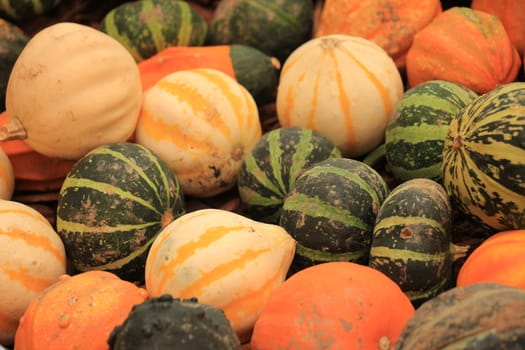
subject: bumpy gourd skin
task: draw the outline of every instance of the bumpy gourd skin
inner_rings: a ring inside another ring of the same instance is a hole
[[[207,349],[222,350],[232,350],[241,349],[240,343],[229,322],[221,310],[204,304],[200,304],[196,298],[186,299],[179,299],[167,294],[156,298],[152,298],[135,306],[124,323],[113,330],[108,339],[110,350],[143,350],[182,349],[203,350]]]

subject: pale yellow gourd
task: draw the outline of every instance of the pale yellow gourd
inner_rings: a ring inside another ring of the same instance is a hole
[[[12,69],[6,91],[6,109],[11,121],[0,133],[0,139],[23,138],[34,150],[47,156],[68,159],[78,159],[97,146],[109,143],[127,140],[133,133],[142,103],[142,92],[138,68],[131,54],[118,42],[108,35],[90,26],[67,22],[60,22],[44,28],[33,36],[21,52]]]
[[[5,152],[1,147],[0,150],[0,199],[10,200],[13,196],[15,185],[15,178],[14,169],[12,165],[11,161]]]

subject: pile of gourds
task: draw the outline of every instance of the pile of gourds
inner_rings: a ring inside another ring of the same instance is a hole
[[[11,1],[0,3],[0,172],[0,345],[18,350],[49,349],[132,349],[163,347],[230,349],[438,349],[451,344],[463,349],[486,349],[525,342],[525,191],[525,25],[525,2],[518,0],[493,1],[287,0],[263,1],[233,0],[211,1],[146,0],[114,1],[103,10],[80,0]],[[90,5],[97,18],[80,20]],[[74,8],[78,17],[56,18]]]

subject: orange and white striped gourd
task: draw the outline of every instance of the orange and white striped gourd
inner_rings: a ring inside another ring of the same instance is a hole
[[[186,298],[197,297],[200,302],[222,309],[241,340],[246,339],[270,294],[284,281],[295,252],[296,241],[281,226],[259,222],[230,211],[218,209],[201,209],[183,215],[164,228],[153,243],[146,261],[145,274],[146,288],[150,296],[158,296],[166,293],[178,298]]]
[[[206,68],[197,68],[170,73],[144,93],[143,108],[136,127],[136,142],[149,148],[167,162],[177,176],[185,194],[200,197],[208,197],[227,191],[235,185],[244,154],[250,150],[261,136],[262,132],[257,105],[252,95],[232,77],[218,70]]]
[[[403,81],[395,63],[385,50],[370,40],[356,36],[340,34],[330,34],[311,39],[295,49],[285,62],[282,69],[278,86],[276,104],[278,118],[281,126],[302,126],[318,131],[338,146],[346,157],[360,157],[373,149],[383,142],[388,119],[395,103],[400,99],[403,93]]]
[[[15,178],[14,169],[12,165],[11,161],[5,152],[1,147],[0,149],[0,199],[8,200],[12,199],[14,191],[15,185]]]
[[[34,297],[43,290],[57,281],[66,271],[66,257],[64,245],[56,232],[44,216],[28,205],[10,200],[0,200],[0,344],[9,345],[13,342],[19,320]]]

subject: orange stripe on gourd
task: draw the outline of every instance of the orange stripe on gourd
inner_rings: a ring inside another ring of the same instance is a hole
[[[0,215],[5,214],[12,215],[10,214],[19,215],[23,215],[28,217],[28,219],[39,221],[48,225],[49,221],[38,212],[32,212],[32,211],[22,207],[17,209],[12,207],[7,207],[9,208],[0,208]]]
[[[355,133],[355,129],[353,125],[352,115],[351,110],[351,103],[345,90],[344,82],[341,73],[341,69],[339,65],[339,60],[334,50],[330,50],[329,52],[334,62],[335,67],[337,87],[338,87],[339,103],[341,107],[341,110],[344,116],[347,142],[353,145],[353,140],[356,140]]]
[[[48,286],[52,284],[54,280],[39,278],[32,275],[32,271],[20,267],[16,269],[3,268],[1,269],[4,275],[9,279],[17,282],[25,288],[33,292],[37,293],[44,289]]]
[[[0,228],[0,236],[6,236],[12,239],[19,239],[24,241],[24,243],[30,246],[40,248],[53,255],[59,262],[64,263],[64,258],[63,253],[58,249],[55,246],[47,237],[44,237],[39,234],[34,234],[26,231],[22,229],[10,228],[11,229],[4,228]]]

